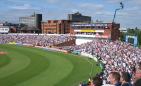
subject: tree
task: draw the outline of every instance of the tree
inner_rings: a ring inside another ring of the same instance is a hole
[[[126,41],[125,40],[126,33],[125,32],[121,32],[120,40],[122,41]]]

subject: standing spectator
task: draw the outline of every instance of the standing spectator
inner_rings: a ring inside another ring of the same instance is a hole
[[[141,62],[139,62],[139,64],[136,70],[135,75],[135,80],[140,79],[141,77]]]

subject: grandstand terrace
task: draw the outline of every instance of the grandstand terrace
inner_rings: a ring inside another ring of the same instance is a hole
[[[75,39],[75,37],[67,35],[63,35],[59,34],[61,35],[53,34],[48,35],[44,34],[39,34],[41,35],[35,34],[1,34],[0,37],[0,44],[7,44],[12,42],[13,44],[13,42],[19,44],[30,44],[36,46],[42,46],[46,47],[49,46],[53,46],[58,45],[65,42],[66,43],[70,41],[76,40]],[[71,42],[74,43],[76,42]],[[72,45],[74,45],[73,43]]]
[[[79,51],[81,53],[86,53],[92,55],[92,56],[97,58],[99,63],[101,63],[102,61],[104,72],[103,70],[104,75],[103,76],[104,80],[107,80],[108,74],[113,71],[124,72],[129,72],[133,77],[134,73],[133,70],[137,65],[140,61],[141,63],[141,53],[140,55],[141,50],[140,48],[132,46],[130,43],[127,43],[119,41],[111,41],[103,39],[96,39],[91,42],[89,42],[79,45],[66,47],[63,49],[74,51]]]

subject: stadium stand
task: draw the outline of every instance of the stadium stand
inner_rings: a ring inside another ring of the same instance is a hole
[[[20,44],[31,44],[35,46],[43,46],[41,47],[53,46],[58,45],[59,49],[61,49],[73,52],[86,53],[96,57],[99,63],[101,62],[103,67],[103,73],[101,73],[102,77],[101,77],[104,82],[105,80],[107,84],[108,83],[108,79],[107,78],[110,73],[111,75],[111,72],[128,72],[132,77],[132,81],[137,82],[135,81],[141,78],[141,76],[137,74],[141,74],[140,69],[140,65],[138,66],[136,65],[140,64],[141,60],[141,49],[137,47],[133,47],[130,43],[127,43],[119,41],[112,41],[104,39],[94,39],[93,41],[89,42],[79,45],[74,45],[74,43],[75,37],[66,35],[45,35],[25,34],[4,34],[0,35],[0,44],[6,44],[12,42]],[[69,43],[72,42],[69,46],[62,46],[65,44]],[[91,85],[79,85],[82,86],[93,86]],[[121,85],[114,85],[117,86],[123,86]],[[97,85],[100,86],[102,85]],[[136,86],[138,85],[133,85]],[[133,77],[134,76],[136,77]]]
[[[96,39],[91,42],[90,42],[84,44],[73,46],[66,47],[65,49],[69,49],[73,51],[79,50],[81,52],[85,52],[92,55],[97,57],[98,60],[104,64],[103,79],[104,81],[105,79],[107,83],[107,77],[109,73],[113,71],[122,72],[126,72],[130,73],[131,76],[134,76],[134,69],[139,62],[141,62],[141,53],[140,55],[141,50],[140,48],[131,46],[131,44],[122,42],[120,41],[115,41],[113,42],[109,40],[104,40]]]
[[[58,45],[62,43],[71,41],[75,39],[74,37],[65,35],[58,35],[60,36],[56,35],[44,35],[30,34],[6,34],[8,35],[3,34],[1,35],[0,36],[0,44],[4,44],[13,43],[13,42],[17,44],[31,44],[35,46],[42,46],[46,47],[49,46],[53,46]],[[73,43],[75,42],[71,42]],[[75,44],[71,44],[73,45]]]

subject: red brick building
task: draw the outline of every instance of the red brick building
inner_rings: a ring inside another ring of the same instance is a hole
[[[70,33],[70,21],[68,20],[49,20],[46,22],[42,22],[42,33],[53,34],[65,34]]]

